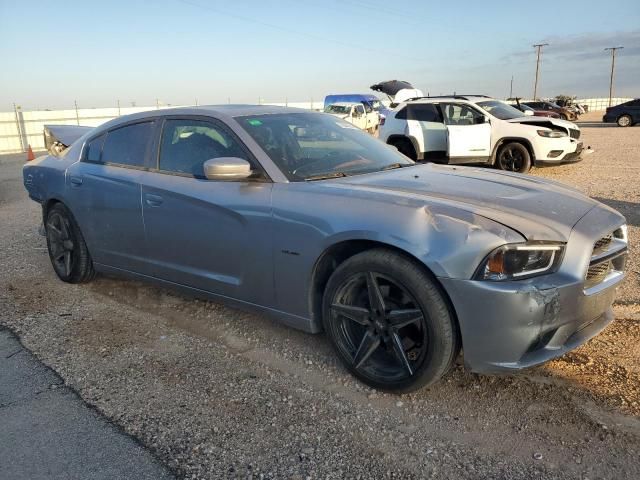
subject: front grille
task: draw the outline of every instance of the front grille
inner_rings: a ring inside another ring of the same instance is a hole
[[[594,254],[600,253],[607,250],[609,247],[611,243],[613,238],[613,234],[610,234],[603,237],[596,242],[594,246],[593,253]]]
[[[570,137],[575,139],[579,139],[580,137],[580,130],[576,129],[571,129],[570,127],[569,131]]]
[[[588,269],[585,281],[585,287],[587,289],[600,283],[604,280],[609,273],[611,268],[611,261],[606,261],[604,262],[590,266]]]
[[[585,290],[595,286],[605,281],[609,276],[617,273],[622,274],[624,270],[627,250],[626,237],[622,227],[598,239],[594,244],[590,263],[585,276],[584,286]]]

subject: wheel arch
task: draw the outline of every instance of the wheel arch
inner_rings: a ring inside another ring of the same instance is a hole
[[[493,149],[490,161],[491,165],[495,165],[496,160],[498,152],[502,146],[508,143],[512,143],[513,142],[522,144],[527,150],[530,156],[532,165],[536,161],[535,152],[532,143],[527,139],[523,137],[504,137],[497,141]]]
[[[418,142],[414,137],[401,134],[392,134],[387,137],[386,143],[393,146],[395,142],[400,141],[408,141],[413,147],[416,155],[416,159],[420,160],[424,157],[424,152],[421,152]]]
[[[462,341],[458,319],[455,307],[448,293],[431,269],[413,254],[397,246],[377,240],[363,239],[351,239],[339,241],[331,245],[323,251],[316,261],[312,270],[308,294],[309,310],[312,320],[321,331],[322,329],[322,302],[325,288],[330,277],[339,265],[355,255],[365,251],[380,248],[392,251],[406,258],[415,264],[427,274],[439,290],[449,309],[454,322],[460,345]]]

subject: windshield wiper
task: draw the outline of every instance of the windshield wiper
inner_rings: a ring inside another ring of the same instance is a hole
[[[393,163],[391,164],[386,166],[381,170],[390,170],[394,169],[407,167],[412,166],[414,166],[418,163]]]
[[[333,172],[329,173],[326,173],[314,175],[305,178],[305,181],[311,181],[328,179],[345,177],[348,176],[345,172]]]

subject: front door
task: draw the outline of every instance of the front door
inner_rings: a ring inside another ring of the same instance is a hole
[[[148,265],[145,260],[145,238],[140,197],[141,193],[139,179],[147,161],[154,125],[154,121],[144,121],[119,127],[89,141],[85,149],[82,160],[70,166],[67,173],[68,191],[71,198],[68,203],[75,206],[73,213],[80,227],[94,261],[99,264],[140,273],[148,273]]]
[[[449,163],[469,163],[486,162],[491,156],[491,125],[484,114],[465,104],[440,104],[447,129],[448,139],[448,151]]]
[[[235,135],[221,122],[199,117],[167,118],[162,126],[157,167],[141,175],[142,204],[148,248],[155,276],[164,280],[237,299],[260,304],[273,304],[273,288],[271,238],[271,197],[272,183],[261,178],[238,181],[212,181],[204,178],[203,161],[218,157],[241,157],[252,163],[256,173],[259,168]]]

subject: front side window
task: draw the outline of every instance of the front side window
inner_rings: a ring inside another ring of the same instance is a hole
[[[204,179],[204,162],[210,159],[222,157],[236,157],[250,161],[244,150],[236,139],[220,124],[208,121],[189,119],[169,119],[164,122],[160,151],[158,168],[163,171],[185,174]]]
[[[354,109],[357,116],[361,116],[365,114],[364,106],[362,105],[356,105]]]
[[[109,131],[106,136],[102,150],[101,161],[104,163],[111,163],[130,166],[140,167],[144,167],[145,163],[145,154],[151,138],[153,122],[143,122],[122,127]]]
[[[249,116],[235,118],[240,124],[287,177],[293,181],[313,180],[325,176],[343,176],[367,173],[414,164],[408,158],[349,123],[332,116],[308,112],[310,113],[289,113]]]
[[[441,107],[445,122],[448,125],[472,125],[484,122],[483,115],[479,112],[465,104],[441,104]]]

